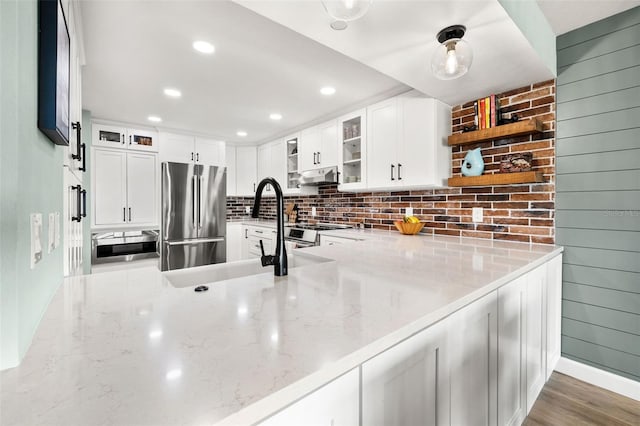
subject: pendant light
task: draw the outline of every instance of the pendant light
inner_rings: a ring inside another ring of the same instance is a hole
[[[473,53],[471,48],[467,42],[462,39],[467,28],[459,24],[442,29],[438,34],[437,39],[440,44],[436,49],[431,59],[431,63],[432,71],[436,77],[442,80],[449,80],[458,78],[467,73],[471,65],[473,58]]]
[[[368,10],[373,0],[322,0],[322,3],[328,15],[336,21],[349,22],[361,18]]]

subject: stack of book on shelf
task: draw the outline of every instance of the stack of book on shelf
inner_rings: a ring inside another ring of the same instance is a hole
[[[474,101],[474,108],[475,112],[474,123],[477,129],[485,129],[494,127],[500,124],[500,109],[499,100],[494,93],[491,95]]]

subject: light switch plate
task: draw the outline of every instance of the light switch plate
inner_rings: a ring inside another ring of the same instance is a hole
[[[61,233],[60,232],[61,228],[60,223],[60,214],[59,212],[55,212],[55,227],[54,244],[54,248],[57,248],[60,244],[60,237]]]
[[[413,216],[413,208],[411,207],[407,207],[405,210],[405,216]]]
[[[311,211],[311,216],[314,217],[317,215],[316,207],[314,206],[312,206]]]
[[[41,213],[32,213],[30,217],[31,239],[30,264],[31,269],[34,269],[36,264],[42,259],[43,255],[42,245],[41,241],[42,235],[42,226],[43,218]]]
[[[483,208],[481,207],[473,207],[472,210],[472,220],[474,223],[478,223],[483,222]]]
[[[246,214],[250,214],[250,208],[249,206],[245,206],[245,212]]]

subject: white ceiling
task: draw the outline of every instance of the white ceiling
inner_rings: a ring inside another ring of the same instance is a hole
[[[159,115],[163,120],[159,128],[186,130],[234,142],[255,142],[264,140],[382,94],[397,93],[408,90],[406,86],[360,63],[231,2],[220,1],[83,1],[82,8],[86,64],[83,70],[83,108],[90,110],[95,117],[151,126],[147,115]],[[195,39],[210,40],[217,50],[210,57],[198,53],[190,47]],[[175,87],[182,91],[182,99],[168,99],[161,91],[166,87]],[[335,86],[337,93],[331,97],[322,96],[318,91],[325,85]],[[271,112],[280,112],[284,117],[279,123],[268,119]],[[249,133],[245,139],[235,135],[239,129]]]
[[[239,0],[234,3],[228,1],[176,0],[130,0],[122,1],[92,0],[82,2],[86,65],[83,71],[83,106],[96,117],[150,126],[147,115],[158,115],[164,119],[159,128],[181,130],[212,136],[231,142],[263,142],[382,96],[402,92],[412,87],[452,105],[492,93],[507,90],[554,77],[497,0],[376,0],[367,14],[343,31],[334,31],[319,0]],[[474,59],[470,72],[458,80],[441,81],[432,76],[429,63],[437,32],[451,24],[464,24],[468,29],[465,38],[473,48]],[[577,1],[573,0],[537,0],[557,35],[640,4],[640,0]],[[191,45],[195,39],[209,40],[217,46],[214,56],[204,56],[192,50]],[[183,97],[177,100],[167,98],[161,93],[164,86],[182,89]],[[337,94],[327,98],[318,93],[324,85],[336,86]],[[285,117],[277,123],[269,119],[270,112],[280,112]],[[238,129],[250,134],[245,139],[236,136]]]
[[[536,0],[556,35],[560,35],[581,27],[640,5],[640,0]]]

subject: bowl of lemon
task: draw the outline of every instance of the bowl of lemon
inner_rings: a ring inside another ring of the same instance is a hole
[[[415,216],[406,216],[401,220],[397,220],[393,222],[395,226],[402,234],[409,235],[414,235],[420,232],[420,230],[424,227],[424,223],[420,221],[420,219]]]

